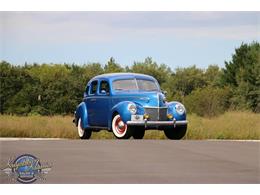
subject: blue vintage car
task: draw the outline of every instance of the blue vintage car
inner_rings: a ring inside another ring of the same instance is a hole
[[[92,131],[99,131],[105,129],[111,132],[112,131],[115,137],[119,139],[129,139],[132,135],[134,139],[143,139],[146,129],[154,129],[163,130],[168,139],[180,139],[185,135],[187,127],[186,112],[185,107],[180,103],[175,101],[169,102],[166,101],[165,95],[161,90],[159,84],[156,79],[151,76],[142,74],[128,73],[114,73],[110,74],[102,74],[91,79],[87,84],[83,100],[77,107],[75,114],[75,119],[73,120],[78,130],[79,137],[82,139],[90,139]]]

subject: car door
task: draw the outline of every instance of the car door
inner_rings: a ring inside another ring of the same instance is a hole
[[[96,118],[98,125],[99,126],[103,127],[107,127],[108,125],[108,117],[110,113],[110,100],[110,88],[109,84],[107,80],[100,80],[98,90],[98,96],[96,100],[96,114],[97,118]]]
[[[97,113],[97,96],[98,84],[98,80],[95,80],[91,82],[88,96],[86,100],[87,102],[88,121],[91,127],[92,126],[98,126]]]

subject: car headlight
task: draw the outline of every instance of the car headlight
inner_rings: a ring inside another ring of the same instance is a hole
[[[131,103],[129,104],[128,105],[128,109],[131,113],[132,114],[136,114],[137,110],[136,105],[132,103]]]
[[[185,112],[185,108],[182,104],[178,103],[175,105],[175,109],[177,113],[181,115]]]

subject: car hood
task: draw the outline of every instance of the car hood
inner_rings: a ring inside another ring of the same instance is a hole
[[[165,96],[160,92],[129,92],[127,93],[117,93],[113,98],[113,102],[114,104],[118,103],[122,101],[131,101],[137,104],[147,107],[151,106],[156,107],[162,107],[166,106],[165,101]]]

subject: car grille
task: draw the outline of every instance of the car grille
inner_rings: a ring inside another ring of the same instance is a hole
[[[146,107],[145,109],[145,113],[149,115],[149,119],[147,120],[154,121],[166,121],[167,119],[167,108],[162,107],[154,108]]]

